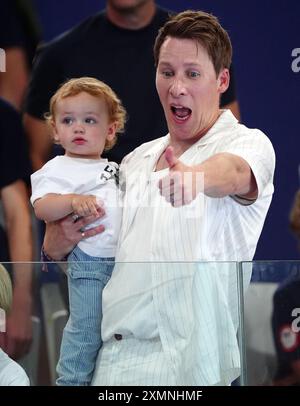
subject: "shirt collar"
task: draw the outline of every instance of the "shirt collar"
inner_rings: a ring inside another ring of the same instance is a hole
[[[216,137],[223,136],[223,129],[229,130],[227,128],[233,127],[238,121],[229,109],[223,109],[218,119],[205,135],[196,142],[192,147],[194,146],[198,148],[215,141]],[[154,145],[145,151],[143,157],[148,157],[152,156],[157,155],[159,151],[163,151],[170,143],[170,134],[168,134],[161,138],[159,142],[154,143]]]
[[[195,146],[199,148],[205,145],[210,143],[215,142],[216,138],[217,138],[224,135],[225,129],[227,132],[229,128],[235,126],[238,121],[229,109],[222,109],[219,117],[215,123],[202,138],[194,144]]]
[[[167,148],[167,147],[170,143],[170,136],[168,133],[167,135],[163,137],[156,141],[161,141],[159,142],[155,142],[154,145],[146,150],[143,156],[144,157],[156,156],[160,150],[161,151],[162,151]]]

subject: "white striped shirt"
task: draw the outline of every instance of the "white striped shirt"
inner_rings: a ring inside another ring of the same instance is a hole
[[[238,311],[237,304],[236,263],[201,264],[201,261],[240,261],[252,260],[273,193],[273,178],[275,158],[271,143],[261,131],[247,128],[237,122],[230,111],[225,111],[204,137],[183,153],[179,160],[188,165],[196,165],[217,153],[228,152],[239,156],[247,161],[255,176],[259,192],[257,200],[250,205],[242,205],[229,196],[222,198],[212,198],[199,194],[191,205],[174,208],[161,197],[154,181],[149,183],[159,156],[169,143],[169,136],[158,139],[139,147],[125,159],[121,169],[125,175],[126,188],[122,227],[116,259],[117,264],[110,281],[103,292],[103,312],[102,337],[105,342],[115,333],[128,334],[145,340],[158,336],[177,376],[178,383],[190,385],[204,385],[231,382],[239,373],[239,355],[236,337]],[[151,196],[151,208],[145,203]],[[156,178],[166,173],[156,173]],[[142,263],[130,264],[137,261]]]

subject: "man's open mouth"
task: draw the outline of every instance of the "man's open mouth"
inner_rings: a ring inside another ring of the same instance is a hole
[[[177,122],[184,122],[188,120],[192,113],[192,111],[190,108],[181,106],[171,105],[171,110]]]

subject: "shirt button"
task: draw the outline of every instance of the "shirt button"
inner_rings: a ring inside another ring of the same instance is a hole
[[[114,338],[118,341],[122,340],[122,338],[123,338],[121,334],[114,334]]]

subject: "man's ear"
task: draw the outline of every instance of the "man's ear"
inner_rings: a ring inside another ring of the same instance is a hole
[[[228,88],[229,87],[230,77],[229,70],[226,68],[225,68],[220,71],[220,72],[217,79],[218,83],[218,89],[220,93],[224,93]]]
[[[113,140],[115,136],[117,129],[117,122],[113,122],[109,124],[107,135],[107,139],[109,140]]]

